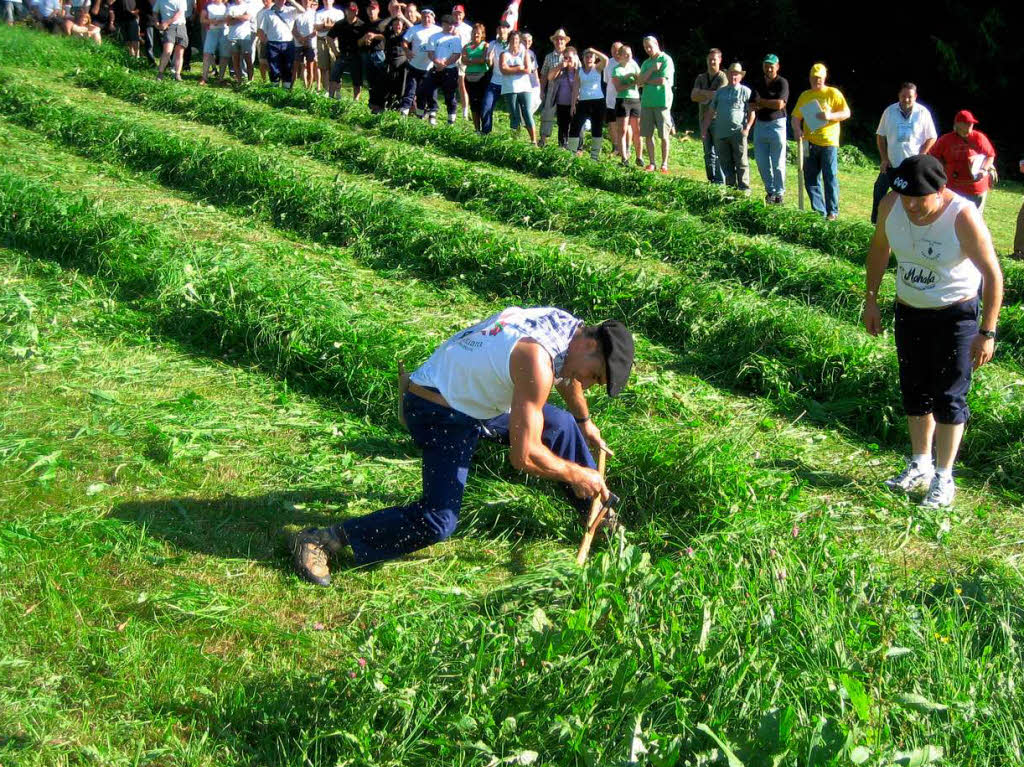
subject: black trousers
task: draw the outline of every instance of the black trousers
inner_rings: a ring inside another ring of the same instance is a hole
[[[594,138],[602,138],[603,126],[606,108],[605,99],[598,99],[582,100],[577,102],[575,114],[572,121],[569,136],[574,139],[580,136],[583,125],[589,116],[591,123],[591,130]]]
[[[566,105],[556,104],[556,113],[557,133],[558,143],[560,147],[564,147],[569,135],[569,130],[572,119],[570,112],[571,108],[570,105]]]
[[[978,297],[939,309],[919,309],[897,302],[895,316],[895,336],[899,366],[900,385],[904,408],[908,416],[933,415],[937,424],[966,424],[970,414],[965,398],[971,385],[972,365],[970,345],[978,330]]]

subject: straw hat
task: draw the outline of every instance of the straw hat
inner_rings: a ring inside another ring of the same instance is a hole
[[[563,28],[559,28],[550,36],[549,40],[553,42],[558,38],[564,39],[566,43],[571,41],[570,37]]]

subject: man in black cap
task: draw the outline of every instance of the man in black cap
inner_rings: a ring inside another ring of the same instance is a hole
[[[348,544],[359,565],[391,559],[447,539],[456,527],[471,460],[480,437],[509,444],[512,465],[532,475],[565,483],[571,502],[585,523],[593,497],[608,500],[610,493],[597,468],[590,449],[608,449],[591,419],[584,391],[596,383],[605,387],[609,396],[618,396],[628,379],[634,357],[634,338],[620,322],[611,320],[592,326],[560,309],[549,307],[526,309],[512,306],[449,338],[403,384],[402,419],[423,452],[423,494],[416,503],[388,508],[327,528],[302,530],[293,541],[293,562],[300,576],[324,587],[330,583],[328,559]],[[546,403],[553,387],[559,390],[569,411]]]
[[[969,414],[966,399],[973,371],[992,359],[997,320],[1003,297],[1003,280],[989,231],[973,203],[949,190],[942,162],[930,154],[907,157],[890,174],[892,190],[880,203],[876,230],[867,259],[866,297],[863,318],[867,332],[877,336],[882,330],[877,294],[892,252],[897,258],[895,332],[902,395],[913,451],[902,473],[886,482],[891,489],[904,492],[927,489],[922,505],[934,508],[952,505],[955,493],[952,470]],[[982,311],[979,325],[979,288],[982,292]]]

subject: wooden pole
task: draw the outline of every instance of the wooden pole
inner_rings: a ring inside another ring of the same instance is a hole
[[[804,142],[802,138],[798,140],[798,204],[799,210],[803,211],[805,207],[804,198]]]
[[[576,557],[577,564],[582,566],[586,560],[598,527],[608,509],[603,509],[602,499],[599,494],[592,501],[590,512],[588,516],[587,526]],[[598,470],[602,478],[605,478],[607,450],[599,449]]]

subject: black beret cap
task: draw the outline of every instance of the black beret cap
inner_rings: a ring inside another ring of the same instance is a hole
[[[938,158],[925,154],[908,157],[895,169],[890,169],[889,174],[891,188],[900,194],[916,197],[920,197],[939,192],[947,184],[947,178],[943,164]]]
[[[634,341],[632,335],[621,322],[614,320],[608,320],[598,326],[598,337],[606,360],[607,380],[607,392],[609,396],[615,397],[620,393],[627,383],[633,362],[634,356]]]

